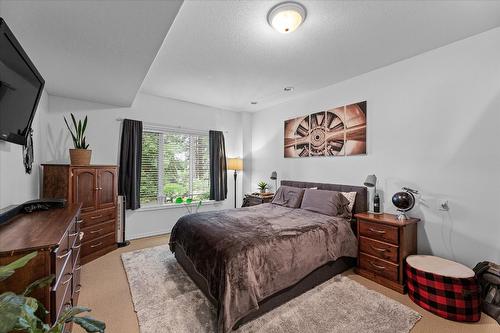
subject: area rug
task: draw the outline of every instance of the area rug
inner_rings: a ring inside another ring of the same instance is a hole
[[[360,333],[365,332],[409,332],[421,317],[417,312],[379,293],[370,290],[347,277],[339,275],[264,315],[259,318],[244,325],[234,332],[241,333],[265,333],[344,332]],[[216,310],[178,264],[166,245],[121,254],[127,275],[141,333],[172,333],[215,332]]]

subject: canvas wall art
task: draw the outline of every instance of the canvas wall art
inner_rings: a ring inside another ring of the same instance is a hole
[[[302,157],[325,156],[345,156],[366,154],[366,136],[367,118],[366,101],[314,113],[308,115],[291,119],[285,121],[284,126],[284,157]]]

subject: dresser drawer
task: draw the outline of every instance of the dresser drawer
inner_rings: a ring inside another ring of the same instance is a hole
[[[363,236],[374,239],[387,242],[398,245],[399,241],[398,232],[398,228],[396,227],[385,225],[384,224],[367,222],[363,220],[360,220],[359,225],[359,232],[361,236]]]
[[[382,276],[393,281],[398,281],[398,268],[399,266],[377,258],[366,254],[361,252],[360,257],[360,267],[366,270],[376,273],[377,275]]]
[[[59,278],[58,277],[54,286],[51,291],[51,296],[53,307],[54,312],[57,314],[56,318],[58,318],[64,306],[71,306],[71,290],[72,284],[73,270],[71,258],[68,257],[65,263],[63,272]]]
[[[98,210],[89,213],[81,214],[81,218],[82,222],[80,226],[83,229],[103,222],[117,218],[116,217],[116,207],[106,209]]]
[[[392,245],[388,243],[377,241],[373,239],[361,236],[359,241],[360,251],[378,258],[390,261],[394,263],[398,263],[398,251],[399,247]]]
[[[98,251],[106,248],[115,244],[116,242],[116,236],[114,232],[112,233],[104,236],[91,241],[82,243],[81,253],[81,257],[84,257]]]
[[[83,231],[85,235],[85,242],[93,241],[94,240],[110,233],[114,233],[115,231],[115,227],[116,223],[115,220],[111,220],[103,223],[97,224],[87,228],[83,229]]]

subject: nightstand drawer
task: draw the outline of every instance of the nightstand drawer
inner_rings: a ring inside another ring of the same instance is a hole
[[[398,227],[394,227],[386,225],[379,223],[373,223],[362,220],[360,220],[359,227],[359,231],[360,235],[379,240],[391,243],[397,245],[399,244]]]
[[[360,251],[378,258],[390,261],[396,263],[398,262],[398,251],[399,247],[392,245],[388,243],[377,241],[376,240],[360,236],[360,242],[359,240]]]
[[[366,254],[361,252],[360,257],[360,267],[369,271],[371,271],[377,274],[393,281],[398,281],[398,265],[393,264],[388,262]]]

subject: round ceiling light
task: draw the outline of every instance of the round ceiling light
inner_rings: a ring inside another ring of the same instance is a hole
[[[269,12],[267,18],[270,25],[276,30],[281,33],[290,33],[296,30],[304,21],[306,17],[306,11],[305,7],[298,3],[294,2],[283,2],[273,7]]]

